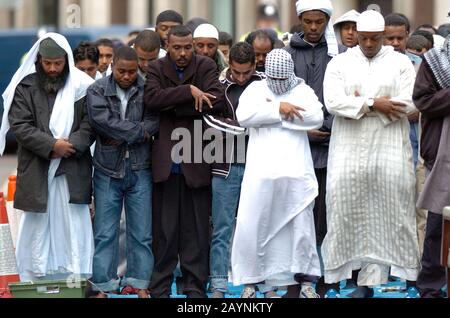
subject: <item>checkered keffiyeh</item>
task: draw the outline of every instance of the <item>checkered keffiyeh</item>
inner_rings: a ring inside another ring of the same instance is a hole
[[[434,48],[425,54],[424,56],[436,78],[441,87],[445,89],[450,87],[450,36],[449,36],[442,47],[438,47]]]
[[[294,63],[291,56],[287,51],[280,49],[276,49],[269,53],[266,60],[266,66],[267,84],[270,90],[276,95],[283,95],[289,92],[299,85],[304,81],[297,77],[294,72]]]

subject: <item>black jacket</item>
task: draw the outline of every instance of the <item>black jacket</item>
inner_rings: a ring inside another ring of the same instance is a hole
[[[208,127],[220,131],[223,138],[215,141],[221,142],[223,146],[223,156],[222,161],[212,163],[212,173],[214,177],[227,178],[231,170],[231,165],[233,164],[236,157],[236,136],[244,138],[248,141],[248,137],[245,136],[246,130],[245,128],[240,127],[236,117],[236,112],[239,105],[238,101],[234,101],[231,97],[234,91],[240,88],[240,86],[232,80],[229,71],[227,73],[226,79],[221,82],[225,90],[224,94],[226,103],[223,113],[218,115],[205,115],[204,118],[205,123]],[[247,84],[246,86],[250,85],[253,82],[263,80],[265,77],[263,73],[255,72],[255,73]],[[245,164],[245,158],[240,158],[238,163]],[[232,145],[228,147],[227,145]]]
[[[56,142],[49,128],[51,113],[46,93],[39,87],[36,73],[26,77],[17,87],[9,115],[10,124],[19,144],[17,186],[14,201],[14,207],[23,211],[45,213],[47,208],[48,192],[48,172],[53,148]],[[85,100],[84,98],[73,105],[66,105],[75,108],[74,121],[69,140],[74,146],[77,152],[72,158],[62,160],[59,170],[64,171],[68,184],[71,204],[91,204],[92,184],[92,162],[90,147],[94,141],[94,135],[88,121]]]
[[[323,84],[327,67],[332,58],[328,54],[328,46],[324,35],[320,41],[315,47],[303,40],[304,34],[300,33],[293,36],[289,46],[285,48],[292,56],[295,66],[295,72],[297,76],[305,80],[306,84],[310,86],[314,91],[324,106]],[[310,137],[311,148],[314,164],[316,169],[327,168],[328,152],[330,137],[317,139]],[[320,131],[331,133],[334,117],[327,110],[325,106],[323,107],[324,117],[324,124]],[[342,53],[347,49],[343,46],[339,45],[339,52]]]

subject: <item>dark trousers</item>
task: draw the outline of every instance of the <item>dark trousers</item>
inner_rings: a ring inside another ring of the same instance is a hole
[[[315,202],[314,213],[314,217],[316,234],[316,238],[317,246],[321,247],[327,233],[326,191],[327,175],[327,168],[322,169],[315,169],[316,179],[317,177],[319,188],[319,194]],[[331,289],[340,290],[339,283],[333,284],[325,284],[323,276],[317,283],[316,292],[323,298],[326,292]],[[318,248],[319,254],[321,250]]]
[[[209,274],[209,219],[211,212],[211,188],[192,189],[187,186],[183,175],[172,174],[168,181],[154,185],[153,206],[153,250],[155,258],[155,265],[150,288],[151,294],[154,298],[167,297],[171,294],[171,287],[173,280],[173,273],[180,259],[182,277],[180,283],[184,294],[188,295],[206,296],[206,286]]]
[[[421,298],[439,298],[443,296],[441,290],[446,284],[446,270],[441,264],[441,255],[442,233],[443,220],[442,216],[435,213],[429,212],[428,215],[424,248],[424,252],[422,258],[422,268],[417,281],[417,287],[421,294]]]
[[[314,210],[314,218],[315,224],[317,245],[321,246],[324,240],[327,233],[327,223],[326,200],[326,195],[327,173],[327,168],[322,169],[316,169],[315,171],[318,182],[319,188],[319,196],[316,198]]]

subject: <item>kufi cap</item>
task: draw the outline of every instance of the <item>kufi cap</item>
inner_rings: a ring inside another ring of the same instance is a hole
[[[51,38],[45,38],[40,44],[39,49],[39,53],[43,58],[50,59],[56,59],[61,58],[67,55],[66,51],[62,48]]]
[[[202,24],[196,28],[193,35],[193,38],[213,38],[219,40],[219,32],[216,27],[210,24]]]
[[[384,32],[385,30],[385,20],[383,16],[378,12],[374,10],[370,10],[363,12],[359,17],[357,23],[357,31],[360,32]]]

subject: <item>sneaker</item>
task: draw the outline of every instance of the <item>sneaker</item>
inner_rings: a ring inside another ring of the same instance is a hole
[[[324,298],[329,299],[341,298],[340,297],[340,296],[339,292],[334,289],[330,289],[332,290],[328,290],[325,295]]]
[[[241,298],[246,299],[252,299],[256,298],[256,291],[255,286],[246,286],[243,291],[241,295]]]
[[[218,291],[214,291],[211,297],[211,298],[216,299],[223,299],[225,298],[225,294],[222,292]]]
[[[420,295],[419,291],[414,287],[410,287],[407,291],[407,294],[405,298],[410,299],[414,299],[421,298]]]
[[[139,299],[140,298],[144,299],[151,298],[150,296],[150,292],[147,290],[134,288],[130,286],[128,286],[122,289],[124,290],[121,291],[121,295],[137,295]]]
[[[282,298],[282,297],[278,295],[275,291],[270,291],[265,293],[264,294],[264,298],[269,299],[275,299]]]
[[[316,298],[320,298],[320,297],[316,292],[312,285],[308,285],[310,284],[306,285],[302,285],[302,286],[299,298],[312,299]]]

